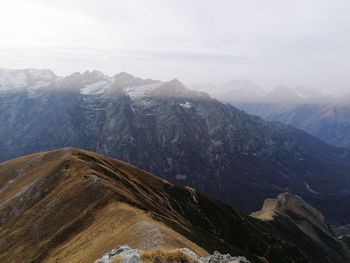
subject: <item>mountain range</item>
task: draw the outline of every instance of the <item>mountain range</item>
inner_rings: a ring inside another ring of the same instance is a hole
[[[288,191],[297,194],[323,212],[330,223],[350,222],[350,213],[347,208],[350,197],[350,160],[349,151],[331,146],[294,127],[275,122],[268,122],[258,117],[250,115],[232,106],[212,98],[206,93],[190,90],[176,79],[166,82],[138,78],[124,72],[109,77],[98,71],[72,74],[66,77],[59,77],[49,70],[26,69],[28,70],[0,70],[0,160],[7,160],[27,154],[70,146],[82,148],[111,156],[128,162],[170,181],[195,187],[204,192],[210,194],[240,211],[250,212],[258,209],[266,198],[276,196],[280,193]]]
[[[340,147],[350,147],[350,94],[339,97],[335,97],[330,95],[326,95],[315,89],[311,89],[303,87],[291,88],[284,86],[280,86],[268,92],[248,80],[234,80],[223,85],[211,85],[206,87],[200,86],[196,86],[197,89],[205,89],[214,97],[231,104],[247,113],[259,116],[269,121],[279,121],[283,123],[288,124],[303,130],[312,135],[330,144]]]
[[[173,261],[180,257],[179,262],[201,262],[196,254],[203,257],[218,250],[223,253],[229,253],[237,258],[225,256],[230,262],[275,263],[286,262],[313,263],[350,262],[350,252],[345,244],[336,239],[326,223],[322,214],[299,197],[288,193],[280,194],[277,199],[266,200],[262,210],[249,216],[238,213],[230,207],[190,187],[173,184],[124,162],[91,152],[72,148],[65,148],[54,151],[39,153],[0,163],[0,261],[5,263],[10,262],[112,262],[110,256],[116,256],[113,262],[125,262],[119,258],[131,249],[126,244],[144,251],[139,255],[134,253],[128,262],[137,262],[138,257],[155,259],[147,262],[158,262],[153,254],[165,256],[170,253]],[[154,252],[154,248],[172,252]],[[221,254],[215,252],[213,260]],[[214,262],[229,262],[222,259]]]
[[[335,104],[350,103],[350,94],[338,97],[326,94],[316,89],[300,86],[294,88],[283,85],[280,85],[268,91],[265,90],[251,81],[244,79],[235,79],[223,84],[199,84],[193,85],[193,89],[207,92],[212,96],[223,101],[238,102],[247,102],[284,103],[288,104],[303,103],[333,103]]]

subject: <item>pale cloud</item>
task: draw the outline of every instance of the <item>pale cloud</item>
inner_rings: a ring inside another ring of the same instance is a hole
[[[289,85],[304,85],[320,88],[329,92],[346,91],[350,86],[348,71],[350,67],[350,17],[348,13],[350,2],[346,0],[217,0],[146,0],[83,0],[0,0],[0,67],[19,68],[29,67],[42,68],[51,68],[59,74],[67,74],[71,72],[97,68],[109,74],[125,71],[144,77],[150,77],[164,80],[176,77],[188,83],[195,82],[224,82],[234,78],[248,78],[267,87],[283,83]]]

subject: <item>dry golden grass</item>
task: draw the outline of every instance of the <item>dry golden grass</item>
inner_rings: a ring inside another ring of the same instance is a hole
[[[121,257],[117,256],[118,257],[113,258],[111,262],[112,263],[121,263],[122,262]]]
[[[140,256],[140,260],[144,263],[159,263],[178,262],[198,263],[199,262],[195,259],[186,254],[180,250],[179,249],[169,250],[152,249],[152,250],[145,251],[141,252]]]
[[[51,257],[43,262],[57,262],[61,263],[66,262],[76,263],[81,262],[92,262],[104,254],[120,245],[127,244],[133,248],[141,247],[148,242],[154,241],[155,237],[151,234],[156,227],[161,235],[160,245],[162,248],[173,249],[181,247],[188,247],[201,255],[207,255],[207,252],[192,242],[161,223],[153,220],[148,214],[141,210],[135,208],[123,203],[117,202],[112,202],[104,208],[97,212],[92,223],[89,227],[78,234],[67,243],[51,252]]]
[[[0,164],[0,201],[2,208],[0,215],[6,226],[0,232],[0,247],[6,247],[9,240],[18,240],[7,249],[0,251],[0,263],[20,262],[71,263],[92,262],[114,248],[126,244],[134,248],[150,248],[175,249],[181,247],[188,247],[203,257],[208,254],[205,250],[152,215],[154,210],[158,210],[159,193],[166,182],[122,162],[81,150],[67,148],[47,153],[40,153],[6,162]],[[164,206],[162,210],[167,212],[170,217],[181,225],[185,220],[172,212],[168,207]],[[21,213],[15,216],[12,208],[16,206]],[[129,204],[125,203],[127,199]]]
[[[274,199],[266,199],[264,203],[263,208],[259,211],[251,213],[251,216],[257,218],[261,220],[268,221],[273,220],[273,216],[275,215],[275,211],[277,208],[277,201]]]

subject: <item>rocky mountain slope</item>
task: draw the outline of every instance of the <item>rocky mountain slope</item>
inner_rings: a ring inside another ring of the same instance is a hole
[[[332,247],[332,243],[338,241],[330,226],[326,222],[324,216],[316,209],[308,204],[299,197],[289,193],[282,193],[275,199],[269,199],[265,200],[263,207],[260,211],[252,213],[252,216],[259,219],[267,221],[273,220],[276,225],[282,224],[281,232],[284,227],[285,223],[289,224],[293,224],[314,242],[322,246],[325,251]]]
[[[206,256],[216,250],[236,256],[243,256],[251,262],[291,262],[308,263],[349,262],[349,251],[325,229],[321,215],[298,198],[287,194],[287,202],[281,202],[277,211],[288,211],[272,217],[267,221],[239,214],[229,207],[191,188],[172,184],[126,163],[90,152],[71,148],[66,148],[60,150],[35,154],[0,163],[0,262],[94,262],[110,251],[124,244],[147,251],[152,248],[169,249],[189,248],[201,256]],[[291,210],[289,205],[301,204],[309,210]],[[313,225],[312,231],[303,227]]]
[[[207,94],[189,90],[177,80],[166,82],[140,79],[126,73],[121,73],[111,77],[97,71],[73,74],[67,77],[58,77],[46,70],[22,70],[2,72],[2,86],[0,94],[0,159],[4,160],[35,152],[69,146],[84,148],[109,155],[129,162],[168,180],[193,186],[216,197],[242,211],[254,211],[260,207],[265,198],[275,196],[280,192],[289,191],[296,193],[320,209],[335,224],[339,218],[350,223],[350,211],[346,209],[350,194],[350,159],[348,151],[330,146],[307,134],[290,126],[277,123],[269,123],[209,97]]]
[[[212,96],[224,102],[229,103],[242,110],[250,114],[256,115],[261,117],[268,121],[278,121],[299,128],[316,137],[334,146],[350,148],[350,96],[334,97],[323,93],[315,89],[311,89],[303,87],[292,88],[284,86],[280,86],[268,92],[248,80],[234,80],[222,85],[214,85],[207,87],[197,86],[196,88],[200,90],[208,90]]]
[[[303,103],[291,104],[269,103],[244,103],[232,103],[237,107],[251,114],[257,115],[269,121],[279,121],[283,123],[288,124],[303,130],[316,137],[330,144],[340,147],[345,147],[350,148],[350,107],[348,103],[326,103],[328,104],[313,103],[307,104]]]

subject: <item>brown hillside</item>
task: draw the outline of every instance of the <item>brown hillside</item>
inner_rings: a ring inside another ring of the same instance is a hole
[[[161,221],[153,218],[165,214],[169,215],[180,224],[186,224],[183,218],[179,218],[172,210],[171,204],[167,202],[168,197],[161,190],[170,184],[125,163],[84,151],[73,149],[65,149],[54,152],[36,154],[0,164],[0,183],[3,187],[0,192],[1,224],[0,240],[1,244],[1,262],[26,261],[40,261],[50,256],[49,262],[91,262],[105,252],[110,250],[120,244],[126,243],[136,247],[148,247],[157,246],[173,248],[178,247],[188,247],[200,254],[205,255],[206,251],[165,225]]]
[[[231,208],[191,188],[175,185],[121,161],[116,160],[87,151],[69,148],[56,151],[40,153],[5,162],[0,164],[0,262],[92,262],[110,250],[124,244],[145,250],[156,248],[174,249],[184,247],[190,248],[200,255],[206,255],[216,250],[233,255],[245,256],[253,262],[261,262],[258,257],[267,262],[326,262],[348,262],[342,246],[337,240],[333,239],[326,243],[327,249],[312,240],[292,222],[267,222],[238,214]]]

